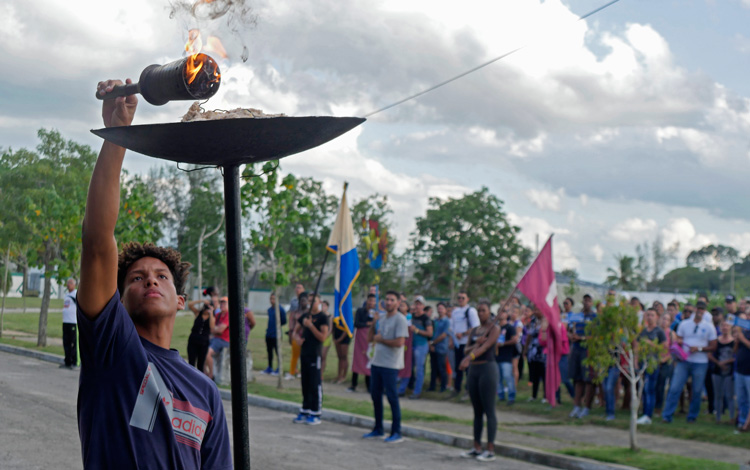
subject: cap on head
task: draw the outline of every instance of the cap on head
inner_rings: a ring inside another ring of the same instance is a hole
[[[729,303],[734,302],[736,301],[736,297],[734,295],[730,294],[725,297],[725,303]]]
[[[421,295],[417,295],[414,299],[415,302],[419,302],[424,305],[426,303],[424,297]]]
[[[697,301],[696,304],[696,308],[699,309],[706,309],[707,304],[703,301]]]

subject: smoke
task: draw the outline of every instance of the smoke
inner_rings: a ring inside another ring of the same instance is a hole
[[[184,23],[186,32],[192,29],[199,29],[205,38],[208,35],[215,36],[220,38],[230,58],[239,56],[243,62],[247,62],[249,55],[246,40],[250,30],[257,26],[258,16],[245,0],[173,0],[169,1],[170,9],[169,19],[176,19]]]

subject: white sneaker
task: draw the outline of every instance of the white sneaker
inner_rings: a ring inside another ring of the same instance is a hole
[[[546,398],[542,398],[541,401],[542,405],[543,404],[549,403],[548,402]]]
[[[484,462],[487,462],[494,461],[496,457],[495,456],[492,452],[485,450],[482,454],[476,457],[476,460]]]
[[[584,407],[579,413],[577,416],[577,418],[581,419],[589,415],[590,411],[589,408]]]
[[[570,418],[578,418],[578,414],[580,413],[582,409],[580,408],[581,407],[575,406],[569,415]]]
[[[641,416],[636,422],[639,425],[648,425],[652,424],[652,421],[650,417],[646,415]]]
[[[284,380],[293,380],[295,377],[289,373],[285,373]]]

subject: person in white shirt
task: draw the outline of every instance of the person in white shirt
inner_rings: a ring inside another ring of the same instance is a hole
[[[716,330],[712,323],[706,322],[703,318],[706,313],[706,303],[699,300],[696,304],[696,311],[690,318],[681,322],[676,330],[676,343],[682,347],[683,351],[689,354],[685,360],[676,362],[667,399],[662,415],[663,421],[667,423],[671,423],[682,390],[687,380],[688,376],[692,376],[692,397],[687,418],[687,423],[693,423],[697,419],[700,409],[702,393],[708,366],[708,357],[707,353],[715,350],[717,345],[717,335]]]
[[[76,298],[77,292],[75,280],[71,278],[67,280],[67,291],[64,296],[63,307],[63,345],[65,356],[64,364],[59,367],[61,368],[73,369],[77,364],[77,324],[76,311],[77,307]]]
[[[457,297],[458,303],[458,307],[453,310],[451,317],[451,326],[457,341],[454,345],[455,351],[455,364],[460,364],[464,357],[464,350],[469,338],[468,334],[473,328],[478,327],[480,323],[478,314],[475,308],[468,305],[469,297],[465,291],[460,291]],[[454,396],[458,395],[461,391],[462,380],[464,373],[462,370],[457,370],[454,385]]]

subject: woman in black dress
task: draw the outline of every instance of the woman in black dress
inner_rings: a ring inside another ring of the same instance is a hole
[[[209,303],[203,300],[190,301],[188,306],[195,316],[194,323],[189,337],[187,350],[189,364],[195,367],[205,374],[204,365],[208,350],[210,338],[210,333],[213,329],[215,325],[215,318],[213,314],[214,307]]]

